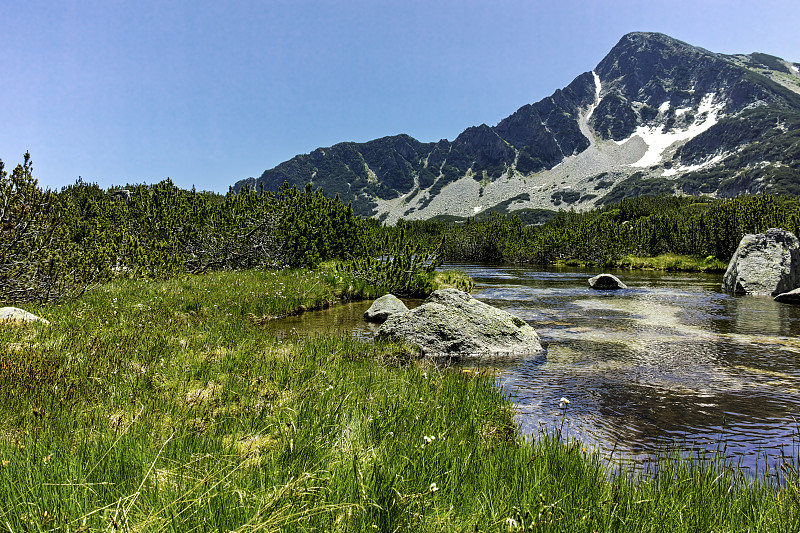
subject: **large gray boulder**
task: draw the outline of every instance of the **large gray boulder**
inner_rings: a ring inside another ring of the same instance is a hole
[[[387,294],[375,300],[369,308],[364,314],[364,319],[370,322],[379,323],[385,322],[389,316],[398,313],[402,313],[408,311],[407,306],[398,298],[391,294]]]
[[[0,322],[11,322],[15,323],[26,322],[33,322],[38,321],[48,325],[50,322],[22,309],[14,307],[2,307],[0,310]]]
[[[616,290],[629,288],[620,280],[616,276],[609,274],[600,274],[590,278],[588,281],[591,288],[597,290]]]
[[[390,316],[376,332],[377,339],[408,343],[417,346],[426,357],[437,359],[443,357],[449,360],[476,360],[526,357],[543,354],[543,349],[536,331],[523,320],[509,313],[479,301],[464,292],[450,288],[434,291],[421,306],[406,312]]]
[[[790,291],[800,286],[800,242],[795,235],[782,229],[772,228],[761,234],[748,234],[743,237],[724,275],[722,287],[726,292],[737,294],[769,295],[773,296]]]

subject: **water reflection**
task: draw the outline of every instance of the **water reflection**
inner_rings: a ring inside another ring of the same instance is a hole
[[[663,273],[630,271],[615,272],[631,289],[617,292],[591,291],[587,279],[598,272],[575,269],[547,269],[518,266],[447,265],[463,269],[477,281],[473,296],[522,317],[536,328],[548,350],[546,360],[524,361],[499,369],[498,383],[519,402],[518,420],[524,435],[536,434],[542,426],[560,426],[563,417],[557,401],[562,397],[570,398],[563,429],[614,455],[641,458],[676,441],[706,449],[722,448],[746,467],[764,463],[762,453],[777,458],[783,446],[790,450],[799,433],[795,419],[800,407],[800,307],[777,303],[766,297],[733,297],[720,292],[721,275]],[[348,330],[357,338],[371,339],[377,327],[361,320],[370,301],[336,306],[318,313],[308,313],[268,325],[277,335]]]
[[[264,329],[268,332],[280,337],[304,336],[320,334],[350,332],[353,338],[371,342],[379,325],[367,322],[363,319],[363,315],[373,301],[363,301],[338,304],[323,310],[305,313],[266,323]],[[403,302],[411,309],[421,304],[423,300],[407,299]]]
[[[363,321],[363,314],[368,308],[371,302],[350,302],[348,303],[338,304],[323,310],[305,313],[287,318],[266,323],[265,330],[279,337],[290,337],[300,335],[304,336],[329,333],[337,333],[343,331],[351,331],[354,338],[369,340],[374,336],[377,325]]]
[[[800,309],[760,297],[733,297],[720,292],[721,275],[616,272],[631,290],[601,294],[590,290],[586,279],[597,272],[569,270],[545,271],[520,267],[504,268],[501,278],[494,278],[491,268],[463,265],[479,283],[474,296],[520,315],[537,327],[549,349],[546,365],[520,364],[503,370],[498,382],[520,403],[519,422],[525,434],[537,433],[542,426],[560,426],[562,414],[557,401],[563,396],[570,398],[565,429],[610,453],[612,449],[632,457],[643,457],[676,441],[707,449],[723,448],[746,467],[753,467],[762,454],[778,457],[782,447],[792,446],[798,435],[794,417],[800,406]]]

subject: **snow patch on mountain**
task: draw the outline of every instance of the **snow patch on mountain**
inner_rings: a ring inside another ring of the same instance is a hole
[[[552,168],[524,176],[514,171],[489,182],[479,181],[469,172],[445,186],[432,199],[429,191],[418,191],[419,183],[410,193],[391,200],[377,200],[377,210],[387,224],[394,224],[401,218],[408,220],[429,218],[436,215],[471,217],[499,203],[515,198],[509,209],[538,208],[558,209],[563,193],[580,194],[580,201],[571,205],[578,205],[580,210],[590,208],[613,187],[614,181],[598,181],[597,176],[606,173],[626,174],[623,168],[647,167],[660,163],[667,149],[674,144],[686,141],[707,130],[718,121],[725,102],[715,102],[715,94],[706,94],[697,106],[670,110],[668,102],[659,107],[665,111],[658,118],[660,125],[639,126],[632,136],[621,142],[602,139],[589,124],[589,120],[601,100],[602,85],[598,75],[593,73],[595,84],[595,101],[579,112],[578,125],[581,132],[589,141],[589,147],[579,153],[565,158]],[[663,172],[664,177],[674,176],[718,164],[727,154],[722,154],[697,165],[674,167]],[[663,123],[669,111],[682,118],[682,126],[668,130]],[[695,118],[685,117],[690,112]]]
[[[589,123],[588,121],[599,104],[600,100],[600,95],[602,86],[601,81],[597,74],[593,69],[592,74],[594,79],[595,87],[595,97],[593,102],[590,106],[585,116],[585,122]],[[590,141],[592,140],[590,137]]]
[[[662,175],[665,177],[670,177],[680,173],[696,171],[716,164],[726,157],[726,154],[720,154],[715,156],[709,160],[696,165],[692,165],[675,167],[665,170]]]
[[[698,107],[697,115],[691,125],[684,129],[667,130],[666,126],[662,124],[655,126],[642,125],[637,127],[636,131],[628,138],[616,143],[620,145],[624,145],[637,137],[645,142],[648,148],[642,157],[630,165],[634,167],[648,167],[659,164],[661,162],[664,151],[676,142],[685,142],[706,131],[717,123],[720,113],[724,107],[724,102],[714,103],[714,93],[705,94]],[[662,112],[669,109],[669,101],[662,103],[658,109]]]

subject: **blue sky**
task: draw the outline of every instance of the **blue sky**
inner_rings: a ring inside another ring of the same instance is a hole
[[[344,141],[363,141],[404,132],[422,141],[452,140],[466,127],[483,123],[493,125],[522,105],[537,101],[594,67],[627,31],[657,31],[719,53],[763,52],[800,62],[800,1],[576,1],[468,0],[228,1],[8,0],[0,3],[0,156],[9,171],[28,149],[33,157],[35,175],[43,187],[60,188],[79,178],[106,187],[128,183],[153,183],[169,177],[180,187],[224,192],[237,180],[254,176],[296,155]]]

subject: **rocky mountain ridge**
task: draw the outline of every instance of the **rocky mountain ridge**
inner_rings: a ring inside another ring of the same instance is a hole
[[[399,219],[458,218],[480,215],[490,211],[529,213],[535,210],[566,208],[586,209],[642,194],[698,194],[725,197],[746,193],[800,194],[800,65],[767,54],[719,55],[658,33],[632,33],[624,36],[597,66],[543,100],[523,106],[493,127],[484,124],[466,129],[455,140],[424,143],[403,134],[361,143],[342,143],[296,157],[264,172],[258,179],[241,180],[233,188],[262,185],[268,190],[275,190],[285,182],[301,187],[308,183],[353,204],[355,212],[393,223]]]

